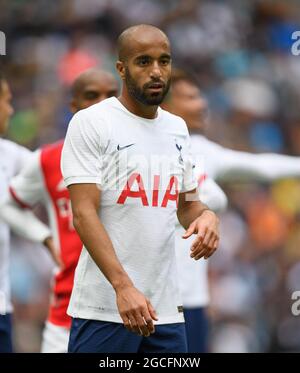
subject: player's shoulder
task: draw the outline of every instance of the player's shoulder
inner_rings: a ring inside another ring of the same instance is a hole
[[[112,97],[90,106],[87,108],[81,110],[74,114],[74,117],[78,117],[88,119],[98,119],[96,120],[102,119],[104,120],[108,112],[114,107],[115,97]]]
[[[41,149],[37,152],[40,159],[41,164],[43,167],[48,164],[52,165],[55,167],[58,162],[60,162],[61,154],[63,148],[64,140],[62,139],[54,143],[47,144],[41,147]]]
[[[20,148],[21,150],[21,146],[12,141],[5,139],[0,139],[0,145],[3,150],[9,152],[17,152]]]
[[[95,104],[85,109],[79,111],[75,113],[70,123],[71,131],[79,132],[84,133],[91,133],[101,135],[101,139],[108,132],[110,127],[109,120],[113,105],[113,97]]]
[[[31,162],[34,153],[29,150],[25,147],[18,144],[12,141],[4,139],[0,139],[0,153],[8,167],[11,178],[12,177],[19,173],[19,172]]]
[[[203,152],[215,152],[220,146],[220,145],[208,139],[204,136],[201,134],[192,134],[191,137],[191,143],[192,149]]]
[[[164,125],[170,126],[173,130],[175,129],[188,135],[188,129],[186,123],[183,118],[167,111],[161,108],[160,109],[161,113],[159,114],[162,115],[165,122]]]
[[[4,154],[9,156],[12,157],[16,156],[17,157],[24,154],[28,154],[28,155],[32,152],[26,148],[12,141],[5,139],[0,139],[0,143],[1,149],[4,153]]]
[[[205,137],[201,134],[191,134],[191,143],[199,145],[203,145],[203,144],[205,145],[210,143],[210,141]]]
[[[20,175],[25,175],[28,179],[33,177],[36,178],[40,173],[42,167],[41,162],[42,149],[40,148],[37,149],[31,153],[30,158],[20,167],[19,171]]]

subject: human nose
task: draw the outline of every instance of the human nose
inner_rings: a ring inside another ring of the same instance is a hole
[[[153,64],[153,68],[152,68],[150,76],[152,77],[150,78],[157,80],[161,78],[162,76],[159,64],[155,61]]]

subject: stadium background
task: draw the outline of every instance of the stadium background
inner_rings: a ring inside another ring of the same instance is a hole
[[[291,54],[291,32],[300,29],[300,1],[261,1],[143,0],[65,0],[57,1],[35,0],[0,0],[0,30],[6,33],[7,56],[0,56],[0,63],[13,89],[15,111],[7,137],[32,149],[60,138],[64,135],[71,115],[68,109],[68,89],[75,76],[85,68],[96,65],[114,72],[116,36],[127,26],[138,23],[149,23],[162,27],[171,38],[174,63],[194,73],[203,92],[209,100],[210,118],[208,137],[231,148],[255,152],[275,152],[300,156],[300,57]],[[210,350],[214,352],[257,352],[300,351],[300,318],[291,313],[292,293],[300,289],[300,182],[296,180],[283,180],[272,184],[222,184],[230,199],[230,207],[222,216],[222,241],[220,250],[210,261],[211,304],[209,310],[212,322]],[[15,344],[18,352],[39,352],[42,326],[47,312],[51,262],[44,249],[13,236],[11,276],[15,314]]]

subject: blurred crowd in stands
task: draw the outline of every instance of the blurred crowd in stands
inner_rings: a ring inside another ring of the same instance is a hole
[[[210,139],[234,149],[256,152],[274,152],[300,156],[300,56],[291,54],[292,32],[300,29],[300,1],[216,0],[65,0],[57,1],[37,0],[0,0],[0,29],[6,33],[7,56],[0,56],[0,68],[4,70],[13,90],[15,113],[10,125],[8,137],[32,149],[63,137],[71,116],[68,107],[70,84],[79,73],[89,67],[98,66],[114,72],[116,37],[127,26],[138,23],[150,23],[162,28],[170,37],[173,49],[173,64],[192,72],[209,103],[209,125],[207,134]],[[300,182],[296,180],[283,180],[272,184],[250,184],[239,183],[222,185],[229,197],[230,206],[222,216],[222,241],[220,251],[210,260],[210,278],[211,304],[209,310],[212,326],[210,340],[210,352],[257,352],[300,351],[300,318],[291,313],[292,293],[300,289]],[[15,237],[13,242],[11,276],[15,310],[15,336],[17,350],[23,352],[39,351],[41,327],[46,316],[52,264],[44,249]]]

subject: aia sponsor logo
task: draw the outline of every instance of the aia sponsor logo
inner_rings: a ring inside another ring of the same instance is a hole
[[[127,199],[130,198],[140,199],[143,206],[162,207],[164,208],[167,207],[168,203],[174,201],[177,206],[178,200],[178,180],[176,176],[171,176],[168,185],[164,188],[160,189],[160,175],[153,175],[153,186],[151,190],[146,190],[144,186],[144,182],[141,174],[137,173],[133,173],[129,178],[119,197],[117,201],[118,204],[125,204]]]

